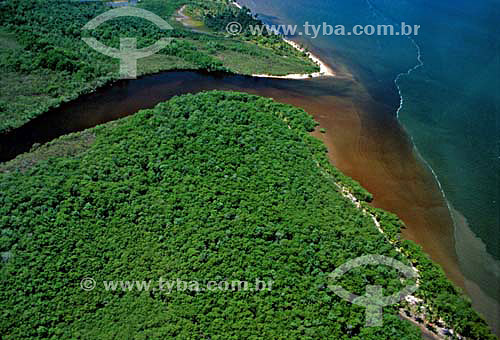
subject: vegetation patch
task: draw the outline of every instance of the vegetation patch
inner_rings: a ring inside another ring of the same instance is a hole
[[[84,133],[95,138],[85,151],[66,157],[54,157],[42,160],[24,172],[16,171],[0,174],[0,250],[2,254],[0,302],[2,309],[0,332],[4,339],[66,339],[187,338],[233,339],[256,338],[281,339],[420,339],[419,329],[398,317],[398,306],[384,308],[383,327],[365,327],[365,309],[340,299],[328,287],[328,274],[349,260],[366,254],[382,254],[410,264],[374,226],[372,220],[339,192],[338,182],[365,201],[372,197],[355,182],[345,177],[329,164],[323,144],[308,134],[317,124],[302,110],[267,99],[239,93],[215,91],[177,97],[114,123],[101,125]],[[205,282],[212,280],[274,280],[271,291],[174,291],[170,292],[129,290],[105,291],[102,282],[106,280],[156,280],[160,278]],[[336,283],[359,295],[364,295],[366,284],[381,284],[387,296],[410,282],[401,281],[399,273],[387,266],[366,266],[353,270]],[[446,293],[454,298],[446,305],[447,318],[459,322],[464,315],[475,315],[470,305],[452,289]],[[479,319],[469,320],[475,327],[464,329],[471,338],[484,339],[485,324]],[[85,277],[92,277],[98,285],[93,291],[83,291],[79,284]],[[397,234],[401,224],[385,215],[380,218],[394,226],[388,233]],[[431,291],[437,287],[434,283],[424,288]]]
[[[225,71],[245,74],[266,73],[280,75],[284,73],[311,73],[318,67],[302,53],[295,50],[276,37],[266,42],[245,37],[230,37],[222,31],[204,34],[184,29],[178,23],[172,31],[162,31],[152,23],[140,18],[124,17],[108,21],[90,32],[82,31],[82,27],[93,18],[110,9],[104,2],[83,2],[71,0],[7,0],[2,3],[0,13],[0,71],[2,75],[0,82],[0,132],[18,127],[48,110],[117,79],[118,75],[118,60],[100,54],[85,44],[81,37],[92,36],[105,45],[118,48],[120,37],[137,37],[139,48],[151,45],[161,38],[173,38],[174,42],[155,55],[138,61],[138,76],[162,71],[183,69],[213,71]],[[190,8],[205,8],[198,13],[208,13],[209,9],[228,5],[215,0],[168,0],[144,0],[137,5],[166,19],[171,18],[175,11],[187,3],[191,4]],[[222,50],[230,51],[232,58],[225,58],[218,53]],[[238,15],[252,18],[250,12],[246,11]],[[290,58],[284,59],[284,54]]]
[[[28,153],[21,154],[11,161],[0,163],[0,172],[14,172],[19,171],[23,173],[38,163],[52,158],[67,157],[73,157],[87,150],[94,141],[95,139],[95,134],[89,130],[87,130],[82,132],[74,133],[63,136],[55,140],[42,145],[34,145]]]

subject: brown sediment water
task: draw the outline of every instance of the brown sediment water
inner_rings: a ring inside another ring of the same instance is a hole
[[[326,134],[316,133],[317,137],[322,139],[328,148],[331,162],[349,176],[357,180],[374,195],[373,205],[397,214],[405,223],[404,237],[416,241],[438,263],[443,267],[448,276],[459,286],[464,287],[463,277],[460,273],[454,247],[452,220],[445,201],[431,172],[418,158],[408,137],[390,112],[391,108],[372,100],[360,83],[347,76],[334,78],[330,77],[302,80],[265,79],[225,74],[205,74],[193,72],[168,72],[129,81],[122,81],[68,103],[37,118],[22,127],[0,136],[1,161],[5,161],[20,153],[28,151],[33,143],[44,143],[61,135],[81,130],[134,113],[143,108],[149,108],[176,95],[214,89],[242,91],[273,98],[278,101],[295,105],[305,109],[327,130]]]
[[[373,205],[395,213],[405,222],[407,228],[403,230],[403,237],[418,243],[431,258],[443,268],[447,276],[470,297],[474,308],[484,316],[495,333],[500,335],[500,288],[496,284],[500,275],[500,264],[491,256],[486,256],[487,252],[484,243],[473,233],[464,216],[452,207],[446,199],[433,172],[420,157],[412,142],[399,123],[384,106],[374,102],[359,84],[353,84],[356,95],[346,102],[336,98],[326,99],[325,103],[331,101],[333,110],[319,102],[314,106],[314,101],[304,106],[327,130],[327,134],[315,133],[328,146],[330,159],[342,172],[357,180],[374,195]],[[303,105],[296,99],[294,104]]]
[[[374,197],[373,205],[395,213],[404,221],[407,228],[403,230],[403,236],[420,244],[433,260],[441,265],[449,278],[461,288],[465,288],[463,275],[460,271],[459,264],[454,245],[453,222],[446,201],[432,172],[420,159],[410,140],[395,118],[390,113],[390,108],[374,102],[358,83],[353,81],[350,85],[351,94],[348,98],[335,96],[323,96],[315,98],[282,98],[287,102],[304,108],[327,130],[327,134],[315,133],[328,147],[331,162],[344,173],[360,182]]]
[[[465,283],[456,254],[452,220],[447,204],[431,171],[420,161],[412,143],[391,112],[391,108],[374,101],[360,83],[348,76],[335,78],[329,77],[301,80],[272,79],[222,74],[205,74],[196,72],[181,71],[162,73],[134,80],[120,81],[53,110],[6,134],[0,135],[0,160],[5,161],[29,150],[34,143],[43,143],[68,133],[78,131],[132,114],[143,108],[149,108],[176,95],[216,89],[241,91],[264,96],[303,108],[317,120],[322,128],[326,128],[326,133],[320,133],[319,129],[314,134],[327,145],[331,162],[344,173],[360,182],[374,197],[373,205],[395,213],[404,221],[407,227],[403,232],[403,236],[420,244],[433,260],[442,266],[448,277],[460,287],[472,286]],[[478,301],[482,291],[476,287],[473,299]]]
[[[426,53],[420,54],[422,46],[413,41],[412,45],[417,48],[416,55],[412,55],[413,49],[400,48],[394,51],[382,38],[369,42],[341,37],[313,37],[299,33],[292,38],[303,43],[333,67],[338,75],[339,70],[350,73],[362,81],[353,83],[353,90],[357,95],[353,100],[351,109],[345,108],[352,115],[323,115],[319,104],[308,110],[320,120],[323,126],[335,129],[325,135],[317,134],[330,148],[330,159],[345,173],[361,182],[375,197],[374,205],[396,213],[408,226],[403,233],[404,238],[416,241],[434,260],[442,266],[448,276],[469,295],[476,310],[483,314],[496,334],[500,337],[500,262],[491,256],[483,241],[477,237],[461,213],[454,210],[444,196],[437,178],[425,159],[422,159],[395,117],[402,105],[403,97],[399,86],[394,87],[394,79],[399,72],[415,70],[426,58]],[[327,1],[312,5],[305,1],[299,1],[284,5],[280,2],[252,0],[237,0],[247,6],[263,20],[271,24],[300,24],[308,20],[348,22],[354,17],[357,25],[363,16],[363,5],[346,2],[346,6]],[[446,170],[436,167],[444,188],[449,191],[451,178],[447,176]],[[473,208],[477,213],[483,211],[485,200],[474,197]],[[367,16],[387,16],[367,1],[370,8]],[[491,240],[499,239],[494,234],[496,220],[491,222]],[[411,52],[408,66],[403,63],[405,52]],[[386,107],[381,103],[376,103],[367,93],[366,88],[378,101],[394,107]],[[485,209],[483,214],[495,216],[494,211]],[[436,145],[437,154],[447,146]],[[433,101],[427,103],[424,96],[421,102],[423,108]],[[423,145],[422,150],[428,152],[432,145]],[[425,133],[430,134],[443,132],[431,129]],[[459,204],[459,200],[449,192],[447,194]],[[327,13],[337,7],[339,14]],[[426,129],[431,126],[421,122],[420,127]],[[468,165],[473,167],[488,166],[478,164]],[[415,119],[426,120],[417,114]],[[328,112],[328,105],[324,105],[324,112]],[[480,185],[488,181],[475,181]],[[451,134],[443,133],[451,140]],[[395,10],[399,6],[389,6]],[[437,79],[428,79],[431,83]],[[442,158],[447,152],[441,152]],[[427,61],[432,64],[432,57]],[[387,52],[381,51],[389,47]],[[470,207],[468,213],[472,217]],[[494,112],[494,105],[490,113]]]

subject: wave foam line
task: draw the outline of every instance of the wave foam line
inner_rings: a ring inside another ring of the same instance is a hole
[[[399,122],[399,115],[404,106],[404,97],[399,82],[402,77],[408,77],[415,71],[425,65],[422,56],[421,48],[413,37],[407,35],[407,37],[415,48],[417,53],[417,64],[406,71],[398,74],[394,80],[400,99],[400,104],[396,112],[396,117]],[[440,192],[447,206],[449,215],[453,225],[453,233],[456,240],[457,227],[455,219],[451,210],[452,208],[440,181],[436,173],[432,167],[419,151],[411,134],[407,133],[411,141],[414,151],[417,156],[430,171],[432,174],[438,186]],[[396,22],[388,18],[377,9],[370,0],[365,0],[374,15],[375,16],[379,16],[383,19],[397,26],[401,26]],[[455,246],[455,253],[456,251],[456,244]]]
[[[417,43],[412,37],[408,36],[408,38],[412,43],[416,49],[417,51],[417,62],[418,62],[414,67],[410,68],[407,72],[403,72],[397,75],[394,81],[400,97],[400,105],[397,111],[396,112],[396,116],[399,120],[399,114],[402,109],[403,109],[404,101],[404,97],[402,93],[401,87],[399,85],[399,81],[402,77],[406,76],[410,76],[412,72],[413,72],[421,67],[425,65],[422,59],[422,55],[420,46]]]

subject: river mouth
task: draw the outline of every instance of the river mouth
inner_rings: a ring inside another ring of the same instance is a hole
[[[446,204],[431,172],[418,159],[411,142],[395,117],[388,113],[393,112],[393,108],[373,100],[360,83],[354,80],[328,77],[302,80],[271,79],[227,74],[184,71],[174,71],[147,76],[134,80],[122,80],[65,104],[40,116],[21,127],[0,136],[1,161],[7,161],[29,150],[35,142],[42,144],[69,133],[79,131],[133,114],[141,109],[154,107],[157,103],[167,100],[173,96],[210,90],[228,90],[245,92],[271,98],[303,108],[317,120],[327,133],[313,132],[315,136],[322,140],[328,148],[330,161],[345,174],[357,180],[374,195],[374,206],[396,213],[405,223],[407,227],[403,232],[403,236],[420,244],[433,260],[441,265],[449,278],[461,287],[465,287],[463,276],[459,269],[453,234],[453,223]]]
[[[228,74],[184,71],[175,71],[146,76],[133,80],[121,80],[63,105],[40,116],[19,128],[0,136],[1,161],[7,161],[24,152],[28,152],[35,143],[43,144],[65,134],[79,131],[133,114],[141,109],[149,108],[176,95],[212,90],[231,90],[260,95],[303,108],[317,120],[322,128],[326,128],[326,133],[314,133],[327,145],[332,163],[342,171],[357,180],[375,196],[374,205],[396,213],[404,220],[408,227],[404,232],[404,236],[420,243],[431,256],[444,267],[450,278],[463,287],[463,278],[452,263],[457,263],[453,250],[452,221],[447,219],[447,207],[435,185],[433,178],[415,157],[411,143],[395,118],[386,113],[392,109],[373,101],[359,83],[349,79],[323,78],[300,80],[270,79]],[[438,236],[428,238],[429,233]]]
[[[49,111],[18,128],[0,135],[0,162],[5,162],[14,158],[18,155],[29,151],[34,144],[43,144],[66,134],[79,131],[133,114],[141,109],[151,108],[160,102],[165,101],[177,95],[212,90],[227,90],[240,91],[274,98],[279,101],[288,102],[286,98],[296,96],[307,98],[318,96],[345,97],[351,85],[349,80],[336,79],[334,82],[327,78],[311,80],[291,80],[253,77],[219,72],[189,71],[169,71],[152,75],[144,76],[134,80],[120,80],[102,87],[94,92],[80,97]]]

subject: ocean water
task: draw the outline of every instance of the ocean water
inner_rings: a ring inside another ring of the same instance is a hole
[[[467,282],[465,286],[477,309],[483,313],[494,327],[498,327],[500,292],[500,218],[499,214],[500,126],[500,37],[499,32],[500,0],[411,0],[318,0],[313,2],[306,0],[283,1],[273,0],[243,0],[239,2],[254,10],[267,23],[290,24],[315,24],[344,25],[349,28],[354,25],[401,24],[421,25],[419,36],[319,36],[314,39],[301,34],[294,37],[307,45],[340,72],[346,67],[366,88],[374,100],[387,107],[385,114],[395,115],[412,140],[422,160],[433,172],[448,203],[454,223],[455,249],[461,270]]]

